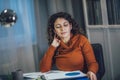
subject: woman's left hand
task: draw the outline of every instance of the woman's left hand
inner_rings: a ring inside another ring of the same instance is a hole
[[[91,80],[97,80],[96,74],[91,71],[89,71],[88,70],[87,75],[90,79]]]

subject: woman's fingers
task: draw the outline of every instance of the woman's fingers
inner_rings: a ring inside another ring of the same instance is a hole
[[[53,41],[51,45],[55,47],[58,47],[60,43],[60,40],[54,36],[54,37]]]
[[[97,80],[97,79],[96,75],[92,72],[90,71],[89,70],[87,74],[90,79],[91,80]]]

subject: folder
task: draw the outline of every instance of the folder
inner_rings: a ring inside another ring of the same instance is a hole
[[[78,70],[76,71],[64,71],[56,70],[52,70],[44,73],[39,72],[29,73],[27,73],[22,76],[34,79],[36,79],[40,78],[42,80],[67,80],[81,78],[86,77],[88,76],[84,73]]]

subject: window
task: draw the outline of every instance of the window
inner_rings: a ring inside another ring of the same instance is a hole
[[[106,0],[107,5],[108,19],[108,23],[111,24],[120,24],[120,0]]]
[[[89,25],[101,25],[102,23],[102,16],[101,9],[100,0],[86,0],[87,8],[88,22]]]

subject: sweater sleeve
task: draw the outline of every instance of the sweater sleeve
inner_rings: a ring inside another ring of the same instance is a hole
[[[51,45],[51,47],[50,45],[47,51],[40,62],[40,71],[42,72],[46,72],[50,70],[51,69],[52,61],[53,56],[56,49],[56,48]]]
[[[91,72],[97,73],[98,69],[98,64],[95,57],[92,47],[90,43],[87,38],[83,36],[82,43],[83,43],[82,46],[83,53],[87,64],[88,70],[89,71],[93,71]]]

